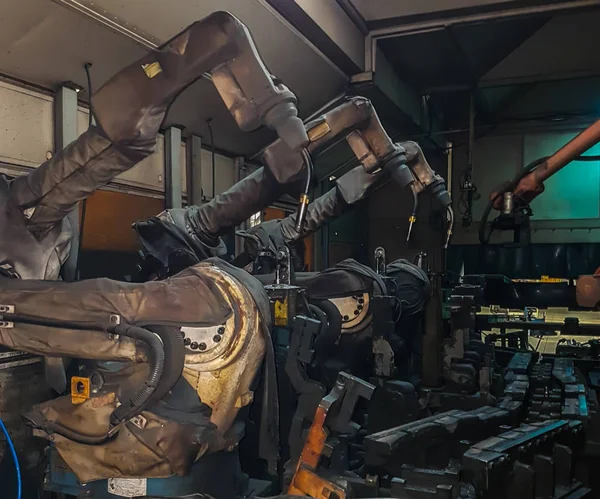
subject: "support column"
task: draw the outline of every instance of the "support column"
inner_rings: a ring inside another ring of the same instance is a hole
[[[181,130],[176,127],[169,127],[165,133],[165,206],[167,209],[172,208],[182,208],[182,180],[181,157]]]
[[[59,152],[70,143],[77,139],[78,135],[77,130],[77,90],[63,85],[56,93],[54,103],[55,135],[55,153]],[[62,276],[65,281],[72,281],[76,280],[80,242],[80,213],[78,204],[67,216],[73,231],[70,254],[63,266],[62,271]]]
[[[201,138],[195,135],[191,135],[187,141],[186,151],[187,155],[186,164],[186,176],[188,203],[189,206],[194,205],[200,205],[203,199],[202,176],[202,167],[201,150],[202,142]]]
[[[235,182],[237,183],[244,179],[248,175],[248,171],[246,166],[244,157],[237,157],[234,159],[235,177]],[[242,253],[244,248],[244,239],[236,235],[235,236],[235,256],[236,256]],[[236,227],[235,230],[246,230],[248,227],[248,221],[246,220]]]

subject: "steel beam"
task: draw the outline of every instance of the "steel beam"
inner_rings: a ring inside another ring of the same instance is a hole
[[[201,205],[203,196],[202,179],[202,165],[201,150],[202,142],[201,138],[195,135],[193,135],[188,138],[186,145],[186,151],[187,155],[186,162],[186,171],[187,197],[188,205]]]
[[[364,34],[336,0],[262,0],[266,2],[282,16],[310,42],[318,48],[327,58],[348,75],[363,71],[364,53]]]
[[[494,10],[466,15],[457,15],[449,17],[440,17],[421,22],[409,23],[403,23],[383,28],[371,30],[365,38],[365,60],[364,67],[366,72],[375,72],[377,67],[377,43],[378,39],[442,30],[452,26],[473,24],[500,19],[511,19],[528,16],[565,13],[585,9],[598,8],[600,4],[599,0],[566,0],[568,1],[548,2],[531,5],[524,5],[516,7],[507,7],[502,3],[496,11]]]
[[[54,109],[55,131],[55,148],[56,154],[70,143],[77,139],[77,90],[64,85],[57,90],[55,96]],[[63,265],[62,276],[65,281],[74,281],[77,277],[77,272],[80,241],[80,219],[79,204],[66,216],[72,228],[73,233],[71,241],[71,248],[69,256]]]
[[[422,96],[401,80],[391,64],[381,50],[377,49],[377,71],[361,73],[351,78],[351,83],[359,88],[364,87],[370,87],[385,97],[387,102],[394,106],[398,112],[406,116],[421,130],[426,133],[428,138],[438,147],[446,148],[445,139],[437,133],[442,129],[441,121],[436,115],[429,117],[431,110],[424,106]]]
[[[181,130],[176,127],[171,127],[166,130],[165,135],[165,202],[166,208],[182,208],[182,181],[181,158]]]

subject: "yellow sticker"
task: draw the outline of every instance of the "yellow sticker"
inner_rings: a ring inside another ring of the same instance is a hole
[[[71,399],[73,404],[80,404],[84,402],[90,398],[91,389],[90,388],[90,378],[74,376],[71,379]]]
[[[142,69],[143,69],[148,78],[152,79],[153,78],[162,72],[162,68],[159,62],[155,62],[148,64],[144,64],[142,65]]]
[[[325,120],[310,129],[310,130],[306,131],[310,141],[313,142],[321,138],[327,134],[331,129],[329,125]]]
[[[287,297],[282,301],[277,299],[274,304],[274,316],[275,314],[274,321],[275,325],[280,326],[286,326],[288,323],[288,301]]]

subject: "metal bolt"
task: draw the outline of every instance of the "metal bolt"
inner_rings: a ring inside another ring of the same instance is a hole
[[[198,345],[199,346],[197,342],[192,342],[190,346],[191,346],[191,349],[198,349]]]
[[[219,327],[217,331],[220,335],[224,334],[225,330],[225,327],[221,326],[222,327]]]
[[[221,341],[221,336],[217,335],[213,336],[213,340],[216,344],[217,343]]]
[[[360,303],[358,304],[364,304],[364,298],[359,298],[358,302]]]
[[[184,340],[184,344],[185,346],[189,346],[191,343],[191,339],[189,338],[185,338]]]
[[[358,310],[354,310],[354,315],[359,315],[360,313],[360,311]]]
[[[377,475],[373,475],[367,474],[365,480],[367,484],[377,486],[378,484],[378,477]]]
[[[357,309],[360,310],[358,311],[363,310],[364,306],[361,304],[360,303],[357,307]]]
[[[204,349],[205,351],[207,347],[206,343],[203,342],[199,344],[198,348],[203,351]]]
[[[344,315],[343,318],[344,321],[348,321],[349,320],[349,316],[348,315]]]
[[[185,337],[185,333],[182,329],[181,331],[181,334],[184,339]]]

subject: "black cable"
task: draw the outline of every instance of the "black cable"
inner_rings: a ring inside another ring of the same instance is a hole
[[[112,427],[107,433],[101,436],[94,436],[84,435],[64,427],[57,423],[37,421],[35,418],[30,420],[33,425],[44,430],[49,434],[57,433],[77,442],[92,445],[98,445],[113,437],[119,430],[122,424],[142,411],[151,399],[162,379],[166,364],[170,363],[171,359],[166,359],[165,350],[162,339],[156,334],[144,328],[127,324],[112,325],[95,322],[71,321],[49,318],[45,318],[23,314],[0,314],[0,320],[9,322],[27,324],[53,328],[104,332],[132,338],[143,342],[150,348],[149,360],[150,366],[150,372],[141,388],[129,399],[115,409],[110,417]]]
[[[301,153],[306,169],[306,173],[304,190],[300,197],[300,202],[296,216],[295,231],[300,234],[302,231],[309,201],[309,194],[313,176],[314,168],[311,156],[308,150],[304,148]]]
[[[413,226],[416,221],[416,217],[418,209],[418,194],[415,187],[413,182],[411,186],[412,200],[413,201],[412,206],[412,211],[410,216],[408,220],[409,222],[406,240],[407,244],[411,237]]]
[[[88,87],[89,111],[88,120],[88,128],[92,127],[93,122],[93,118],[92,95],[92,82],[91,78],[90,69],[92,67],[92,63],[87,62],[89,63],[85,63],[84,67],[86,74],[87,81]]]
[[[587,162],[600,161],[600,155],[592,155],[588,156],[581,156],[573,160],[574,161],[583,162]]]
[[[488,218],[495,202],[507,192],[514,190],[520,181],[550,157],[546,156],[538,159],[530,163],[520,172],[505,186],[498,191],[494,197],[490,199],[485,209],[480,222],[479,233],[479,237],[480,243],[485,245],[488,244],[493,232],[493,226],[491,226],[489,232],[486,231]]]
[[[79,280],[80,276],[80,261],[82,249],[82,244],[85,220],[86,218],[87,198],[83,200],[82,204],[80,220],[79,235],[76,264],[75,271],[75,280]],[[88,89],[89,108],[88,123],[88,129],[92,127],[93,123],[92,91],[92,83],[90,71],[92,64],[88,62],[84,66],[86,74]]]
[[[216,194],[215,189],[216,189],[215,168],[215,148],[213,132],[212,125],[212,119],[208,119],[207,122],[210,137],[211,145],[211,150],[212,172],[212,198],[214,198]]]

